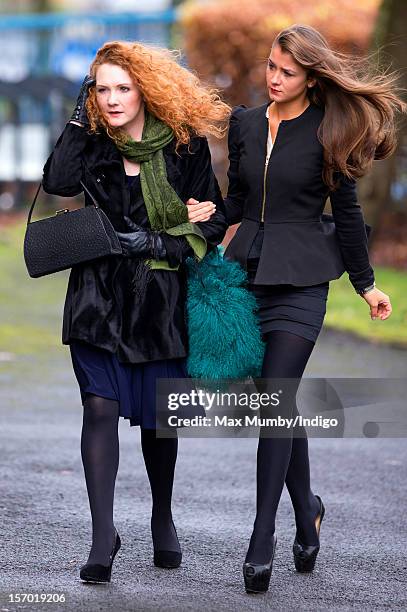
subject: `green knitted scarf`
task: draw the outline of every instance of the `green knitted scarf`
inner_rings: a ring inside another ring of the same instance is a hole
[[[146,110],[145,115],[145,121],[141,141],[135,141],[130,136],[125,143],[118,143],[117,146],[122,156],[131,161],[140,163],[140,177],[142,192],[145,203],[150,224],[153,230],[165,232],[173,236],[185,236],[199,261],[205,256],[207,247],[206,240],[201,231],[196,225],[188,221],[188,208],[182,201],[167,180],[166,165],[162,149],[174,138],[173,130],[167,125]],[[170,267],[167,260],[156,261],[150,259],[145,262],[151,269],[158,269],[177,270],[179,266]]]

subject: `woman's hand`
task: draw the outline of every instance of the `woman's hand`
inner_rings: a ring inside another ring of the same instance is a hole
[[[192,198],[191,198],[186,202],[188,209],[188,216],[189,222],[196,223],[196,222],[207,221],[209,220],[216,210],[216,206],[213,202],[209,201],[200,202]]]
[[[372,320],[378,319],[384,320],[388,318],[391,314],[392,308],[389,296],[387,295],[376,287],[362,296],[369,305],[370,307],[370,312]]]
[[[166,258],[166,249],[163,241],[158,232],[143,228],[134,222],[129,217],[123,216],[126,224],[130,231],[129,233],[116,232],[122,248],[123,255],[127,257],[151,257],[157,260]]]
[[[91,75],[86,75],[82,83],[77,100],[76,105],[71,118],[70,122],[74,123],[83,127],[89,128],[89,121],[86,109],[86,103],[89,93],[89,88],[95,85],[96,80],[89,76]]]

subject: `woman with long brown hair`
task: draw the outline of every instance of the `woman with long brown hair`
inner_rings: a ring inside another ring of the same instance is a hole
[[[392,154],[396,146],[395,112],[407,110],[395,87],[397,75],[372,71],[367,59],[354,58],[334,51],[319,32],[307,25],[293,25],[276,35],[267,63],[266,81],[270,102],[255,108],[237,107],[232,111],[229,133],[229,185],[225,205],[228,224],[241,223],[224,256],[240,262],[248,272],[250,285],[258,299],[260,319],[266,345],[262,374],[263,379],[291,379],[285,387],[285,406],[293,418],[297,415],[296,392],[323,323],[330,281],[340,277],[346,269],[355,291],[369,304],[371,319],[387,320],[392,310],[389,297],[375,286],[374,272],[369,262],[366,227],[356,193],[356,180],[369,170],[374,159],[382,159]],[[307,431],[301,425],[288,437],[271,437],[265,428],[261,428],[257,456],[257,514],[243,569],[246,592],[263,592],[268,590],[276,544],[275,518],[284,482],[287,486],[294,508],[297,531],[293,546],[294,561],[297,571],[313,571],[319,548],[319,532],[325,509],[322,499],[311,491]],[[205,206],[196,203],[189,206],[189,218],[196,223],[206,211]],[[322,215],[328,195],[331,201],[333,217]]]
[[[119,460],[118,420],[122,416],[141,428],[141,444],[153,499],[151,522],[155,566],[175,569],[181,562],[181,551],[172,517],[171,502],[178,438],[156,438],[155,385],[157,378],[183,378],[187,376],[185,364],[188,342],[185,318],[186,282],[185,258],[194,254],[198,259],[222,240],[226,228],[221,194],[211,166],[207,135],[221,136],[225,128],[221,125],[231,111],[214,90],[204,87],[194,75],[179,65],[173,52],[136,43],[115,41],[107,43],[99,49],[81,88],[75,109],[44,168],[43,186],[47,192],[64,196],[76,196],[86,185],[85,202],[91,205],[90,192],[108,216],[120,239],[124,255],[107,257],[73,267],[70,275],[63,319],[63,343],[68,344],[84,407],[81,450],[92,519],[92,545],[87,563],[80,570],[81,580],[89,582],[110,582],[113,559],[122,544],[113,520],[114,489]],[[189,197],[218,204],[216,213],[207,222],[189,223],[186,202]]]

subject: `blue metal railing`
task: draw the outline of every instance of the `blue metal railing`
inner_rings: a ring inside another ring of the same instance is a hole
[[[33,74],[37,75],[52,74],[59,74],[75,81],[80,81],[82,74],[100,46],[108,40],[137,40],[162,46],[171,46],[171,27],[178,17],[178,10],[176,8],[154,12],[134,12],[114,13],[102,12],[5,15],[0,17],[0,34],[3,39],[9,32],[12,37],[17,54],[14,62],[8,49],[6,55],[10,55],[10,61],[3,57],[4,69],[0,78],[6,81],[20,80],[17,75]],[[75,63],[78,67],[78,74],[73,74],[72,68]]]
[[[3,42],[8,38],[13,42],[12,46],[3,45],[3,54],[0,59],[0,157],[9,161],[7,169],[4,162],[0,168],[0,183],[5,180],[28,181],[41,176],[44,160],[44,139],[49,139],[49,150],[53,145],[57,135],[61,130],[74,100],[80,83],[99,47],[109,40],[131,40],[171,48],[172,24],[178,20],[178,9],[153,12],[97,13],[68,13],[0,15],[0,36]],[[29,129],[38,131],[34,137],[25,136]],[[40,125],[45,128],[40,134]],[[65,106],[67,98],[72,100]],[[10,150],[10,138],[13,142]]]
[[[57,13],[35,14],[7,15],[2,15],[0,21],[0,30],[23,29],[50,29],[64,26],[72,22],[76,23],[86,21],[91,21],[95,23],[102,23],[106,25],[124,25],[129,23],[168,24],[174,23],[177,19],[177,9],[169,9],[165,11],[151,12],[141,12],[109,13],[105,12],[97,13]]]

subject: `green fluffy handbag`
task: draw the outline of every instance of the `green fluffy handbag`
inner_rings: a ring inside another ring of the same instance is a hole
[[[241,379],[260,376],[265,346],[261,336],[260,326],[256,315],[257,307],[256,297],[247,289],[247,274],[237,262],[223,258],[223,247],[218,246],[214,251],[207,254],[199,264],[192,258],[187,258],[188,278],[187,301],[187,312],[189,343],[189,352],[187,360],[187,369],[190,377],[214,380],[225,379]]]

